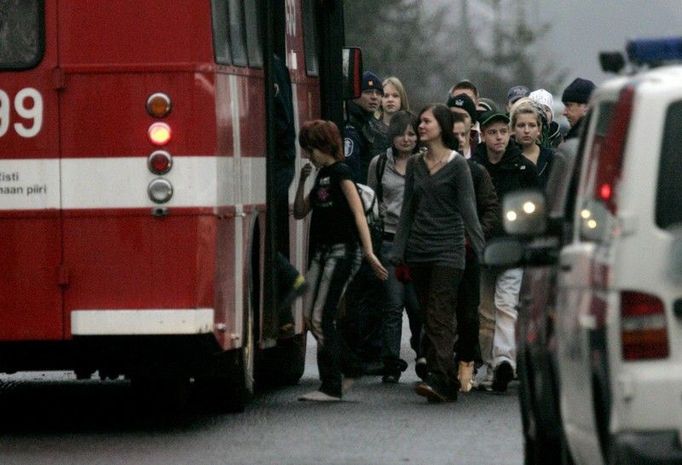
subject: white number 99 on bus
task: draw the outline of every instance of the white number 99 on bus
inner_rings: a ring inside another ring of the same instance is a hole
[[[12,127],[17,134],[24,138],[31,138],[36,136],[40,132],[43,121],[43,100],[41,94],[34,88],[23,88],[14,97],[13,101],[5,91],[0,90],[0,137],[3,137],[8,131]],[[11,123],[11,109],[13,105],[15,112],[24,120]]]

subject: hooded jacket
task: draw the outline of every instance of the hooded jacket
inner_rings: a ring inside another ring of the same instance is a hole
[[[523,156],[520,150],[516,144],[510,142],[507,147],[502,157],[498,163],[491,163],[488,158],[487,153],[487,149],[484,143],[479,144],[472,158],[486,169],[489,173],[501,206],[505,195],[516,190],[531,188],[539,188],[537,172],[534,164]],[[502,227],[501,216],[493,235],[497,236],[503,233]]]

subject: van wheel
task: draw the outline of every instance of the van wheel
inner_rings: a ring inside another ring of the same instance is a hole
[[[527,356],[524,349],[519,351],[517,362],[517,373],[520,381],[519,388],[519,398],[522,422],[524,442],[524,465],[535,465],[535,443],[533,436],[536,429],[535,421],[531,407],[531,393],[532,389],[527,364]]]
[[[559,434],[543,413],[552,408],[551,404],[546,406],[546,398],[538,396],[543,388],[541,376],[543,371],[532,366],[530,357],[527,353],[523,365],[525,376],[521,384],[525,385],[523,391],[525,401],[521,404],[528,418],[524,422],[525,450],[525,465],[553,465],[561,462],[561,445],[558,439]]]

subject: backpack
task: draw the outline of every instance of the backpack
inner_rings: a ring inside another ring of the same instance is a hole
[[[364,184],[356,183],[357,189],[362,203],[370,234],[374,252],[377,257],[380,251],[383,238],[383,222],[380,216],[377,196],[374,190],[370,187]]]

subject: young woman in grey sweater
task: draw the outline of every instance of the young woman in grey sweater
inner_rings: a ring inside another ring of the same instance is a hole
[[[393,261],[407,264],[419,299],[425,337],[422,343],[427,362],[428,372],[425,380],[416,386],[416,392],[433,402],[456,401],[459,383],[453,357],[453,348],[456,330],[455,316],[458,288],[465,264],[465,228],[476,255],[481,256],[484,243],[484,237],[477,217],[475,194],[469,168],[466,159],[456,152],[457,142],[452,131],[453,126],[451,113],[445,105],[436,104],[425,107],[419,114],[419,136],[425,151],[411,158],[407,163],[405,191],[400,220],[394,241]]]
[[[394,237],[398,227],[403,202],[407,161],[416,152],[418,141],[418,117],[407,111],[398,111],[393,114],[388,127],[388,139],[392,146],[384,153],[373,158],[370,163],[368,174],[368,185],[376,191],[379,202],[379,209],[384,225],[384,230],[381,253],[381,257],[389,257],[392,253]],[[411,333],[410,344],[416,355],[416,367],[419,375],[420,367],[426,367],[426,361],[420,352],[421,321],[417,297],[412,282],[401,282],[395,272],[395,267],[385,262],[389,277],[383,282],[384,295],[382,313],[382,349],[383,373],[382,382],[387,383],[397,383],[408,364],[400,358],[400,348],[402,333],[402,322],[403,308],[407,312]]]

